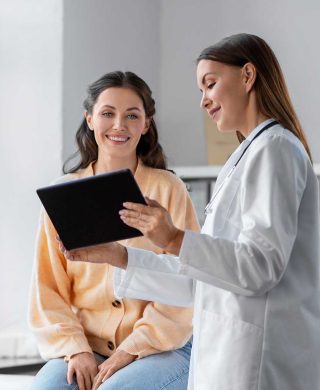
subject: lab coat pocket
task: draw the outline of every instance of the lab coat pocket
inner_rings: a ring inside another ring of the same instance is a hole
[[[262,329],[254,325],[234,318],[230,318],[219,314],[203,310],[201,316],[199,348],[198,360],[196,364],[196,382],[198,383],[197,390],[207,389],[214,390],[257,390],[259,371],[261,356],[263,333]]]

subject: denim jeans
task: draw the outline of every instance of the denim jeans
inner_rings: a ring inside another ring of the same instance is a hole
[[[192,345],[190,341],[182,348],[177,350],[151,355],[133,362],[115,373],[107,380],[99,386],[99,390],[183,390],[187,389],[190,355]],[[67,372],[67,363],[62,359],[52,359],[45,364],[35,377],[30,390],[79,390],[75,380],[71,385],[68,385],[66,380]],[[98,354],[94,354],[98,364],[101,364],[106,358]]]

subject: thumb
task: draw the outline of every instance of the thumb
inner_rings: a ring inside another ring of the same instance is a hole
[[[145,195],[145,199],[148,206],[153,207],[162,207],[160,203],[159,203],[155,200],[151,199],[146,196]]]

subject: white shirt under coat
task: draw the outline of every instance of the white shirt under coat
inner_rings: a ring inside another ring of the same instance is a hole
[[[127,271],[118,270],[115,275],[115,290],[117,295],[183,306],[194,305],[194,333],[189,382],[189,390],[320,390],[320,270],[319,185],[311,164],[302,144],[293,134],[279,125],[274,125],[254,140],[230,176],[228,174],[246,144],[241,144],[228,161],[219,176],[215,188],[221,187],[215,198],[200,234],[186,231],[179,257],[159,255],[128,247],[129,258]],[[270,119],[253,130],[245,142],[249,142]]]

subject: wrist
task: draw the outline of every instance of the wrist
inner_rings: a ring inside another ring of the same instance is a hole
[[[93,355],[91,352],[85,351],[83,352],[78,352],[70,355],[66,355],[64,358],[64,361],[67,362],[68,362],[75,357],[81,355],[86,354],[94,356]]]
[[[171,240],[165,248],[165,251],[178,256],[181,248],[182,243],[184,236],[184,231],[177,228],[176,227]]]
[[[119,266],[119,268],[126,269],[128,264],[128,252],[125,246],[121,246],[122,253],[121,256],[121,260]]]

